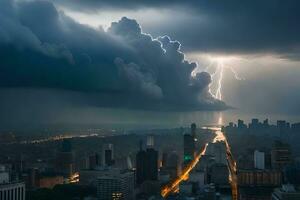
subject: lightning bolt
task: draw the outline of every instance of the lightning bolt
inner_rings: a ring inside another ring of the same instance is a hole
[[[238,73],[232,66],[224,65],[224,61],[232,61],[232,59],[231,58],[221,57],[209,57],[210,61],[209,65],[206,66],[204,70],[204,71],[208,72],[211,67],[216,66],[216,68],[212,74],[211,72],[211,76],[213,81],[213,85],[216,86],[215,93],[212,92],[210,87],[209,90],[216,99],[222,100],[223,97],[222,92],[222,87],[224,75],[224,68],[226,68],[230,70],[236,80],[241,81],[245,80],[245,78],[241,77]],[[196,74],[201,69],[197,68],[192,72],[192,74]]]
[[[218,64],[219,78],[217,84],[217,88],[215,96],[217,99],[222,100],[222,85],[223,75],[224,69],[224,65],[222,61],[218,62]]]
[[[228,68],[230,69],[234,76],[236,80],[245,80],[245,78],[239,76],[239,75],[236,70],[232,67]]]

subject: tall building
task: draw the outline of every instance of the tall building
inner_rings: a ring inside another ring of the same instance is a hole
[[[154,136],[152,135],[148,135],[147,138],[147,143],[146,144],[148,148],[153,148],[154,146]]]
[[[144,181],[149,180],[153,181],[158,180],[158,151],[155,150],[153,146],[154,144],[153,136],[150,136],[151,143],[147,142],[147,147],[145,152],[142,147],[142,142],[140,142],[140,149],[136,156],[136,172],[137,184],[139,185],[143,183]],[[149,141],[149,140],[150,139],[146,140]]]
[[[184,164],[187,164],[193,160],[194,156],[194,137],[193,139],[192,135],[188,134],[184,134]]]
[[[72,149],[71,141],[67,139],[64,139],[62,142],[60,149],[57,151],[56,156],[56,162],[55,164],[56,168],[56,172],[57,172],[64,175],[66,177],[70,177],[74,172],[75,167],[74,156]]]
[[[112,166],[114,163],[114,149],[113,144],[104,144],[102,151],[102,160],[103,166]]]
[[[100,166],[99,156],[98,153],[94,153],[94,154],[88,156],[88,168],[90,169],[94,169],[99,166]]]
[[[197,124],[193,123],[191,125],[191,135],[194,137],[192,138],[196,138],[196,125]]]
[[[152,148],[147,148],[146,152],[147,156],[147,161],[146,159],[147,167],[147,180],[153,180],[153,181],[158,179],[158,151],[157,151]]]
[[[191,134],[185,133],[184,136],[184,160],[183,162],[184,166],[188,164],[188,163],[194,159],[196,151],[195,148],[196,130],[196,125],[197,124],[193,123],[191,125]]]
[[[264,168],[265,170],[265,153],[263,152],[261,152],[257,150],[255,150],[254,153],[254,168],[263,170]]]
[[[134,199],[134,176],[133,172],[129,171],[119,171],[121,172],[117,173],[106,174],[97,178],[97,192],[98,200],[126,200],[130,200]]]
[[[282,169],[286,166],[290,164],[292,160],[291,152],[289,144],[281,142],[282,141],[275,141],[272,148],[271,155],[272,168],[278,169]]]
[[[145,181],[146,179],[147,173],[146,168],[147,170],[147,155],[145,150],[143,150],[143,144],[141,140],[140,142],[140,149],[136,155],[136,181],[138,185],[139,185]]]

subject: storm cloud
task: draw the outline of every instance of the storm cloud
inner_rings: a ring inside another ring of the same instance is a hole
[[[5,0],[0,2],[0,87],[5,89],[18,87],[37,88],[49,88],[57,90],[75,91],[86,95],[85,100],[97,106],[112,106],[148,109],[196,109],[203,110],[222,109],[226,107],[224,103],[214,98],[209,89],[211,78],[209,74],[205,72],[198,73],[192,78],[191,73],[197,65],[186,60],[184,55],[180,50],[181,45],[178,41],[174,41],[168,36],[164,36],[154,39],[151,35],[143,33],[141,27],[135,20],[124,17],[118,21],[112,23],[110,28],[106,32],[102,28],[97,29],[78,23],[57,9],[51,2],[43,1],[13,1]],[[91,101],[87,97],[93,97]]]
[[[235,53],[240,54],[278,54],[283,57],[296,58],[299,56],[300,40],[300,28],[298,24],[300,17],[300,2],[293,0],[253,0],[245,1],[233,0],[225,1],[213,0],[161,1],[151,1],[143,0],[139,1],[131,0],[126,1],[90,0],[85,1],[55,0],[57,5],[81,12],[100,12],[111,9],[128,11],[152,9],[157,10],[165,16],[165,19],[152,24],[145,23],[145,30],[156,36],[163,34],[167,34],[181,41],[185,51],[192,51],[229,54]],[[153,20],[157,21],[154,15]]]

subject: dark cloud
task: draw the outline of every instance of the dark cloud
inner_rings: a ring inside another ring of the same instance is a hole
[[[64,6],[70,9],[77,9],[84,12],[96,11],[100,12],[105,9],[120,9],[133,10],[150,8],[159,10],[163,13],[170,15],[166,21],[154,23],[143,27],[156,36],[163,34],[167,34],[180,40],[183,45],[185,51],[194,51],[224,53],[273,53],[296,59],[299,55],[300,43],[300,27],[298,23],[300,19],[300,2],[293,0],[250,0],[246,1],[234,0],[225,1],[213,0],[161,1],[149,1],[145,0],[139,1],[133,0],[123,1],[91,0],[83,1],[57,0],[56,3]],[[163,12],[170,9],[171,13]],[[178,14],[183,17],[178,18]]]
[[[52,3],[45,1],[34,1],[16,2],[5,0],[0,4],[0,87],[5,88],[23,87],[38,88],[50,88],[63,90],[80,91],[93,99],[84,98],[85,102],[99,106],[113,106],[148,109],[225,109],[225,104],[212,96],[208,89],[211,79],[209,74],[203,72],[191,78],[191,73],[197,65],[184,59],[184,55],[180,50],[180,43],[172,40],[167,36],[154,39],[149,35],[142,33],[140,26],[136,21],[125,17],[119,21],[113,23],[107,32],[101,29],[94,29],[78,23],[56,9]]]

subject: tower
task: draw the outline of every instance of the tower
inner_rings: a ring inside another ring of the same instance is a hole
[[[140,141],[140,149],[137,154],[136,158],[137,182],[138,185],[142,184],[143,182],[147,180],[151,180],[153,181],[158,179],[158,153],[159,152],[154,149],[154,140],[153,136],[148,136],[147,139],[147,146],[146,150],[143,150],[142,145],[142,141]]]
[[[191,125],[191,134],[185,133],[184,136],[184,166],[194,159],[195,152],[195,147],[196,129],[196,125],[197,124],[193,123]]]
[[[62,174],[67,177],[71,176],[73,174],[75,166],[74,165],[74,155],[72,149],[71,141],[68,139],[64,139],[61,144],[61,146],[58,151],[56,155],[56,170],[57,172]]]
[[[113,144],[105,144],[103,145],[102,154],[102,160],[103,166],[112,166],[114,163],[114,148]]]
[[[196,138],[196,125],[197,124],[193,123],[191,125],[191,135],[194,137],[192,138]]]

